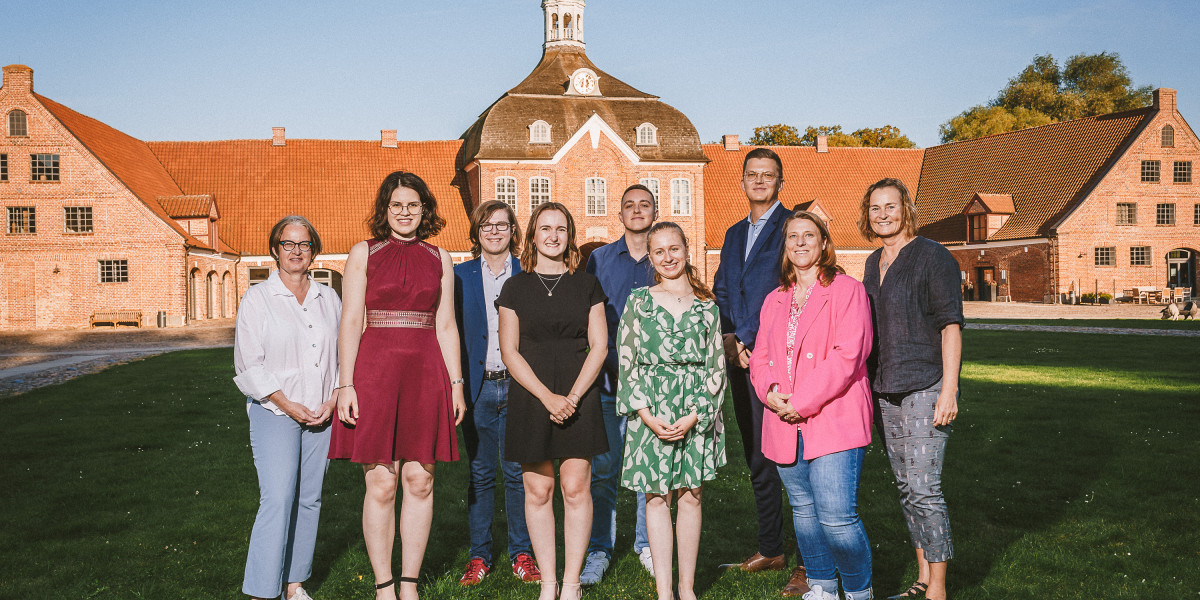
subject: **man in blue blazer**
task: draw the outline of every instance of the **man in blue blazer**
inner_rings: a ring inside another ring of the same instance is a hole
[[[761,438],[764,407],[750,384],[748,365],[758,330],[760,309],[767,294],[780,285],[779,272],[780,253],[783,242],[782,224],[789,212],[777,200],[784,183],[782,163],[777,154],[768,148],[755,148],[745,156],[741,186],[749,202],[749,217],[730,226],[725,236],[713,289],[720,312],[733,405],[755,496],[758,521],[758,552],[738,565],[744,571],[781,570],[786,568],[782,535],[782,488],[775,464],[762,455]]]
[[[500,357],[496,300],[506,280],[521,271],[517,256],[519,229],[514,211],[506,203],[494,200],[481,203],[472,213],[469,235],[474,258],[454,267],[456,313],[460,338],[461,359],[469,414],[463,422],[464,438],[469,459],[468,522],[471,545],[470,559],[460,580],[461,585],[477,585],[492,569],[492,527],[497,460],[504,473],[509,555],[514,575],[526,582],[540,581],[540,574],[533,557],[525,517],[525,496],[520,463],[503,460],[507,400],[510,377]]]

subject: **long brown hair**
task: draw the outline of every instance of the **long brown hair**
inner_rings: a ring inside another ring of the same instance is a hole
[[[385,240],[393,234],[387,217],[392,194],[401,186],[417,192],[422,206],[422,216],[416,232],[416,238],[423,240],[438,234],[447,223],[437,212],[437,201],[424,181],[418,176],[410,172],[396,171],[386,176],[379,187],[375,201],[372,215],[366,221],[374,240]]]
[[[471,253],[473,258],[478,258],[482,252],[479,227],[490,219],[495,212],[503,210],[506,214],[507,219],[511,229],[511,236],[509,244],[509,252],[515,256],[518,252],[521,232],[517,222],[515,213],[510,205],[502,201],[496,200],[490,200],[482,203],[475,208],[470,215],[470,229],[468,234],[471,245]]]
[[[649,240],[658,233],[670,230],[675,232],[679,235],[684,247],[686,260],[685,265],[685,273],[695,295],[702,300],[715,300],[714,295],[697,272],[690,260],[689,240],[681,227],[675,222],[663,221],[657,223],[651,227],[647,234],[647,246],[649,250]],[[655,282],[662,283],[662,277],[655,269]]]
[[[916,237],[918,228],[917,207],[907,187],[901,180],[894,178],[884,178],[869,186],[863,196],[860,207],[860,215],[857,223],[860,232],[867,241],[873,241],[879,237],[871,228],[869,215],[870,205],[870,198],[874,191],[882,188],[891,187],[899,192],[902,209],[902,228],[908,237]]]
[[[818,281],[826,288],[833,280],[838,273],[844,274],[845,270],[837,264],[836,250],[827,226],[822,218],[814,213],[804,210],[796,210],[787,217],[782,226],[785,242],[781,247],[779,260],[781,289],[785,290],[797,284],[797,278],[794,267],[787,256],[786,241],[788,228],[791,222],[802,219],[810,221],[817,227],[823,242],[823,246],[820,257],[817,263],[818,271]]]
[[[569,273],[573,273],[579,265],[581,253],[575,242],[576,232],[576,227],[572,216],[566,206],[557,202],[545,202],[537,206],[532,212],[525,235],[520,256],[521,270],[529,272],[535,269],[537,262],[537,250],[535,246],[534,239],[538,219],[542,213],[549,211],[557,211],[563,214],[567,222],[567,245],[564,251],[562,260]]]

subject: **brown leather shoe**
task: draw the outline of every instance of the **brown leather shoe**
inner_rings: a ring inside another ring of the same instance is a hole
[[[806,571],[804,566],[797,566],[792,571],[788,581],[782,591],[782,596],[786,597],[801,596],[811,590],[807,582]]]
[[[756,553],[738,565],[739,569],[745,572],[756,572],[774,570],[782,570],[786,569],[786,559],[785,555],[781,555],[773,557],[765,557],[760,553]]]

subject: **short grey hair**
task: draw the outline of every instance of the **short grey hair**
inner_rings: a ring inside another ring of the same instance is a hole
[[[290,215],[281,219],[273,226],[269,235],[269,252],[279,266],[279,245],[281,241],[283,230],[289,225],[301,225],[306,229],[312,243],[312,248],[311,257],[314,258],[322,251],[322,242],[314,226],[305,217],[298,215]]]

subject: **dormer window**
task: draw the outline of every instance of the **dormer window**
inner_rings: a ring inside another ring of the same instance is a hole
[[[638,126],[636,132],[636,145],[642,146],[657,145],[657,128],[650,123],[646,122]]]
[[[538,120],[529,125],[529,143],[534,144],[547,144],[551,143],[550,125],[546,122],[542,120]]]
[[[23,110],[15,109],[8,113],[8,136],[28,136],[28,130],[27,115]]]
[[[1161,147],[1174,147],[1174,128],[1168,124],[1163,126],[1161,133]]]

